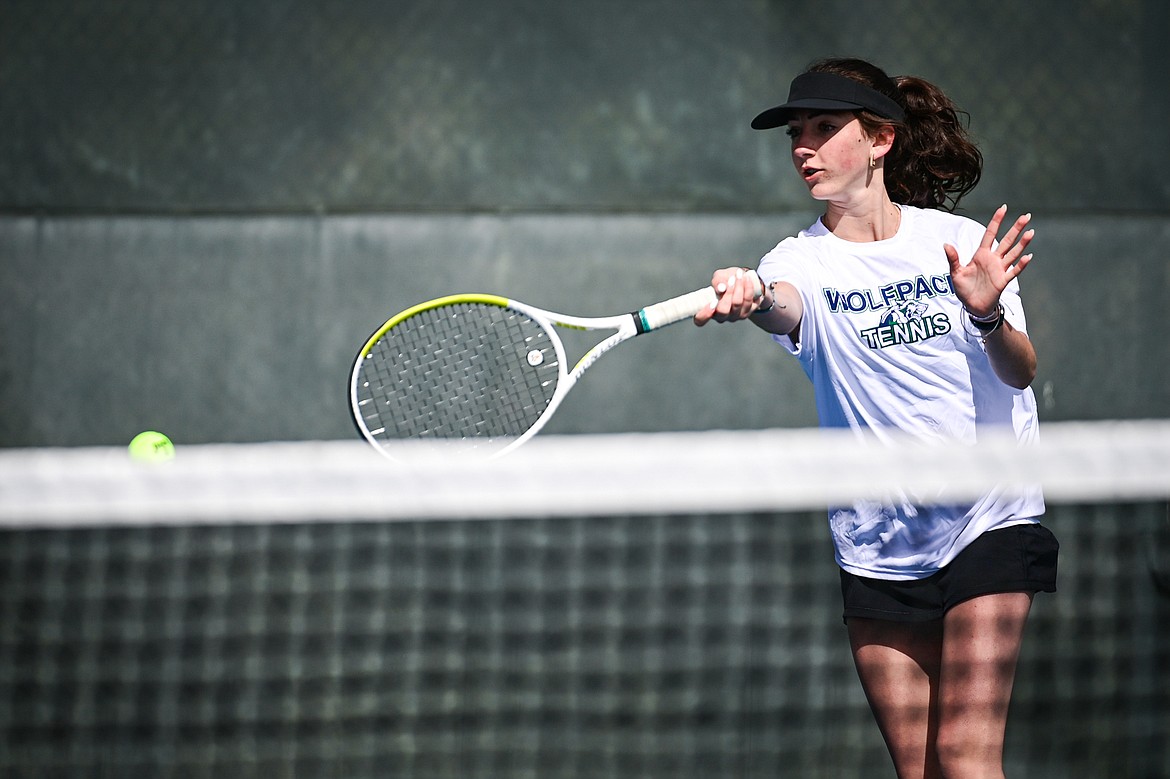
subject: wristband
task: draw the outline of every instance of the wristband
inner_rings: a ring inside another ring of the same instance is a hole
[[[1005,313],[1002,304],[997,304],[996,308],[990,315],[983,317],[977,317],[965,309],[964,310],[973,326],[985,337],[989,335],[996,330],[1003,324],[1005,317]]]

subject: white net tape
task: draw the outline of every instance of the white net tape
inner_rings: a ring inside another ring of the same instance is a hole
[[[756,431],[542,437],[506,457],[486,462],[441,448],[404,444],[392,463],[359,441],[179,446],[175,460],[154,464],[132,461],[124,448],[0,449],[0,526],[20,527],[187,522],[450,519],[648,514],[811,509],[886,493],[893,484],[908,493],[942,500],[969,497],[993,485],[1010,488],[1040,484],[1049,502],[1146,500],[1170,496],[1170,421],[1047,423],[1037,444],[1021,448],[1012,438],[995,438],[973,446],[863,444],[847,432],[781,429]]]

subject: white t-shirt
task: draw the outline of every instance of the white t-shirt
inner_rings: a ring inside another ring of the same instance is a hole
[[[880,442],[905,433],[927,440],[978,441],[981,431],[1012,429],[1022,443],[1034,440],[1038,433],[1035,399],[1031,389],[1017,390],[1003,383],[994,373],[977,332],[968,323],[952,287],[944,243],[955,245],[964,263],[975,253],[986,228],[972,220],[942,211],[901,206],[902,220],[897,234],[888,240],[860,243],[848,242],[831,234],[820,221],[774,248],[760,262],[759,273],[764,282],[786,281],[798,289],[805,307],[797,344],[786,335],[774,338],[796,357],[813,383],[820,425],[865,431]],[[1045,509],[1039,488],[1009,495],[993,489],[979,501],[962,505],[929,505],[892,487],[890,500],[831,509],[830,522],[838,564],[860,576],[902,580],[924,578],[941,569],[975,538],[988,530],[1034,521]],[[1027,331],[1017,283],[1013,281],[1000,297],[1008,319],[1017,330]]]

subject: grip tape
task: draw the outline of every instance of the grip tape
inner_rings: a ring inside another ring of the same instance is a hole
[[[652,331],[691,317],[703,309],[712,305],[717,301],[718,297],[714,289],[709,286],[644,308],[633,314],[638,334]]]

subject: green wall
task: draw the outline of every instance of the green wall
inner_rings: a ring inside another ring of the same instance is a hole
[[[1165,89],[1170,8],[1162,2],[825,2],[472,2],[222,2],[101,4],[7,0],[0,7],[0,445],[119,444],[151,426],[187,442],[349,437],[345,390],[349,360],[367,334],[392,313],[417,301],[458,290],[492,291],[572,313],[608,315],[701,285],[720,264],[748,264],[817,215],[789,167],[784,137],[747,128],[752,115],[783,97],[792,74],[819,55],[857,54],[940,83],[966,109],[987,161],[983,182],[963,206],[981,220],[1002,202],[1035,213],[1036,259],[1022,283],[1041,363],[1036,387],[1046,419],[1170,416],[1166,249],[1170,223],[1170,94]],[[551,432],[812,425],[811,394],[799,369],[750,327],[680,328],[630,344],[601,362],[566,404]]]

